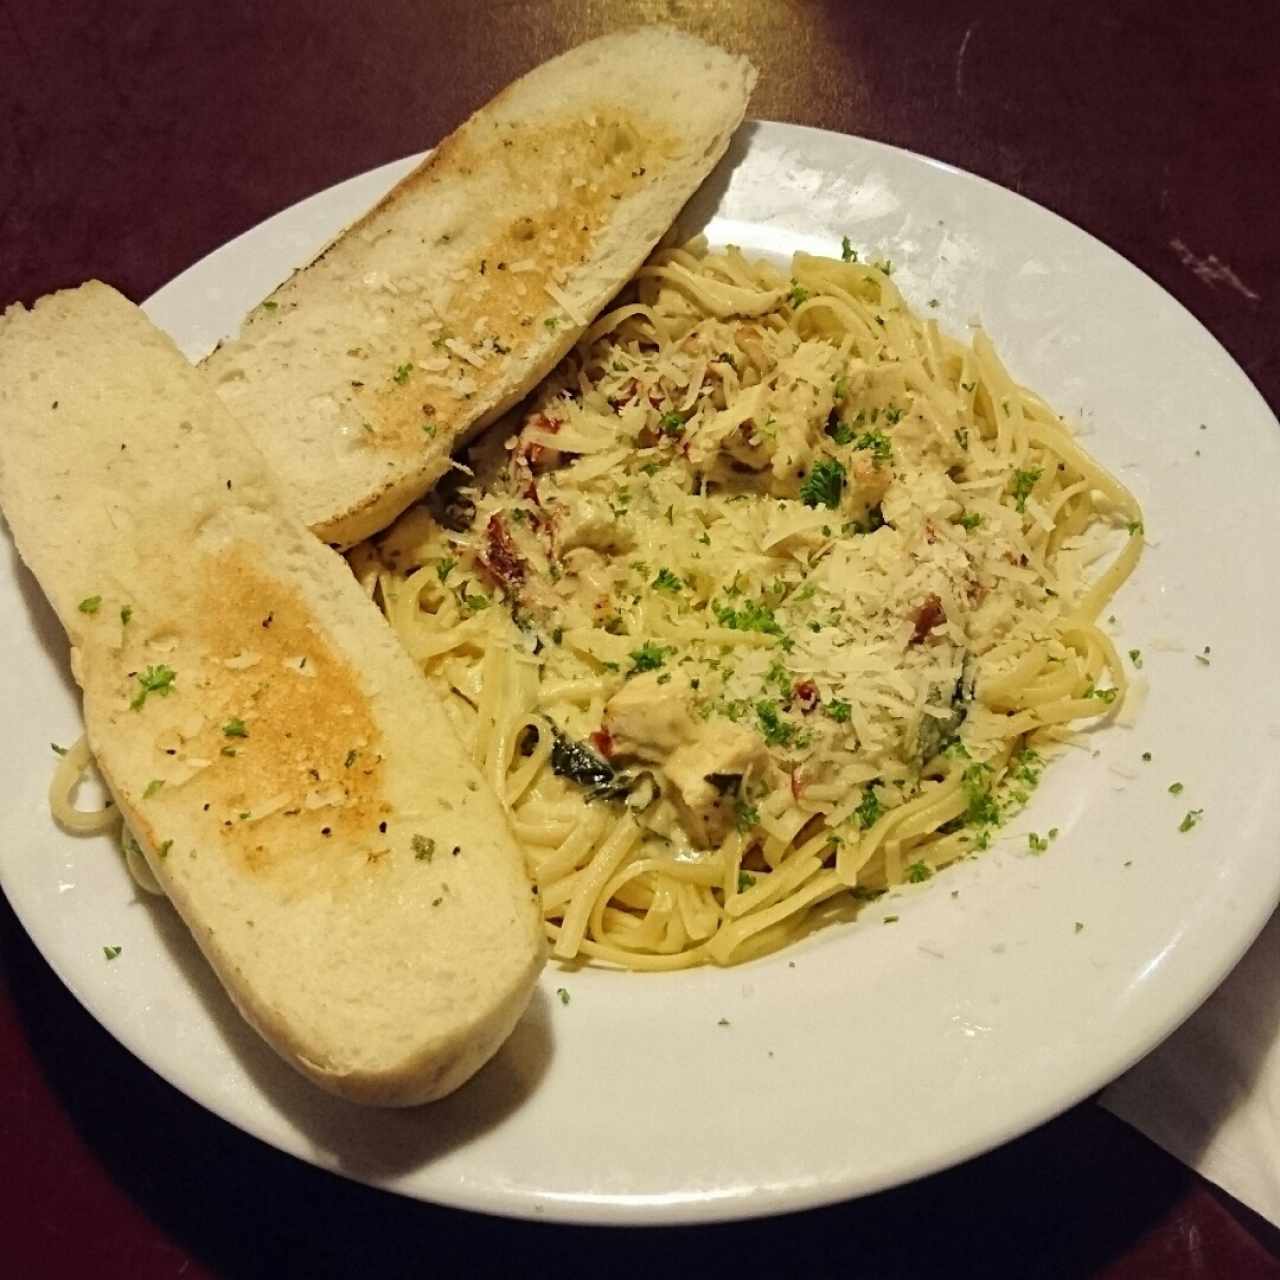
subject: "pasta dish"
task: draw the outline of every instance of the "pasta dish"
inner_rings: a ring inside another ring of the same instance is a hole
[[[353,567],[437,689],[509,814],[537,884],[554,953],[644,970],[737,961],[778,947],[832,913],[986,847],[995,828],[1026,801],[1049,747],[1081,720],[1115,714],[1125,696],[1125,671],[1096,618],[1142,553],[1142,513],[1130,493],[1082,450],[1059,415],[1012,378],[980,329],[964,344],[907,305],[886,262],[861,263],[846,240],[842,260],[796,254],[790,272],[697,242],[660,249],[528,404],[516,428],[490,430],[433,496],[350,556]],[[421,377],[429,426],[431,376]]]

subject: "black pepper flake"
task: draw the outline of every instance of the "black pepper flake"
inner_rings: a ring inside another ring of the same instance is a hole
[[[57,410],[59,406],[59,402],[56,400],[52,402],[51,407],[52,410]]]
[[[388,824],[385,820],[380,822],[378,828],[380,833],[385,834],[387,831]]]
[[[262,622],[261,625],[263,629],[269,629],[272,624],[274,617],[273,613],[269,613]]]
[[[461,852],[460,846],[455,845],[451,851],[452,856],[459,856]]]
[[[330,827],[326,826],[321,829],[321,835],[327,837],[331,836],[332,832]]]

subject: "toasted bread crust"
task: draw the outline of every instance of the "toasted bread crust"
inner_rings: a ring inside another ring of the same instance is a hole
[[[749,63],[668,28],[652,27],[611,35],[579,47],[524,76],[466,122],[380,202],[249,316],[239,338],[219,346],[203,364],[216,389],[263,450],[307,524],[325,541],[344,546],[379,530],[437,481],[455,447],[520,400],[555,364],[635,271],[724,151],[743,115],[755,74]],[[670,91],[652,92],[657,67]]]

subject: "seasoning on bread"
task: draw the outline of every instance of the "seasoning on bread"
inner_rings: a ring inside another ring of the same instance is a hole
[[[457,446],[523,397],[548,373],[640,265],[724,152],[744,113],[756,73],[749,62],[668,27],[643,27],[593,40],[534,69],[471,117],[382,201],[249,315],[238,338],[219,346],[203,364],[214,388],[260,447],[305,523],[322,539],[344,547],[382,528],[436,482]]]

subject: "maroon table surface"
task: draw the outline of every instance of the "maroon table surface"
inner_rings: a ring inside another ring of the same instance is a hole
[[[0,306],[96,275],[139,301],[209,250],[298,199],[370,167],[431,145],[522,70],[583,38],[638,20],[668,19],[752,56],[762,72],[751,114],[854,132],[950,161],[1047,205],[1118,249],[1195,313],[1227,347],[1274,407],[1280,405],[1280,5],[1263,3],[1126,2],[806,4],[796,0],[555,0],[547,4],[476,0],[441,3],[92,3],[67,0],[0,0]],[[911,1186],[801,1216],[708,1228],[596,1230],[508,1222],[417,1204],[340,1180],[271,1150],[204,1112],[122,1050],[64,990],[0,900],[0,1273],[11,1277],[416,1274],[459,1265],[523,1274],[696,1274],[725,1264],[751,1273],[934,1276],[945,1267],[973,1275],[1150,1277],[1280,1276],[1280,1233],[1090,1102],[989,1155]]]

